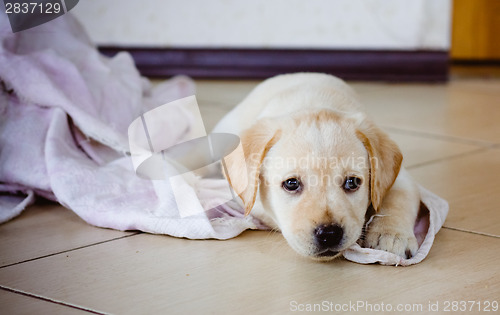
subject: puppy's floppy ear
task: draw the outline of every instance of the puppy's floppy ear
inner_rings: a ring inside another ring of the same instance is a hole
[[[275,126],[271,120],[267,119],[263,119],[253,125],[241,135],[241,145],[234,151],[224,158],[225,165],[224,173],[229,183],[242,200],[245,207],[245,215],[249,214],[254,205],[259,184],[259,178],[261,166],[266,155],[269,150],[279,139],[281,135],[281,130]]]
[[[370,165],[370,187],[372,207],[376,210],[378,210],[383,200],[385,195],[393,185],[399,173],[403,157],[398,145],[393,141],[379,128],[371,121],[364,117],[358,120],[358,128],[356,132],[357,137],[362,141],[369,155]]]

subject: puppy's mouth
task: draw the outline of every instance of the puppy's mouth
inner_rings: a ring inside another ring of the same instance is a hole
[[[336,251],[328,249],[316,255],[319,257],[332,257],[336,256],[341,252],[337,251]]]
[[[341,253],[341,251],[337,251],[329,249],[328,249],[321,252],[317,253],[309,257],[312,258],[314,260],[322,262],[327,262],[332,260],[338,257]]]

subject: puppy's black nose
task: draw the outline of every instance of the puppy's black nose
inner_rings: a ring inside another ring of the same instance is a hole
[[[322,249],[332,249],[338,246],[342,240],[343,234],[343,229],[339,225],[334,224],[330,225],[321,225],[315,229],[314,233],[318,247]]]

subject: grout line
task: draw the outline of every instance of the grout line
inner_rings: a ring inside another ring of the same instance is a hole
[[[498,235],[487,233],[474,231],[451,227],[445,226],[442,227],[442,228],[451,230],[456,231],[462,232],[479,235],[485,236],[487,237],[500,238],[500,236]]]
[[[0,269],[17,265],[49,257],[61,254],[71,252],[77,250],[82,249],[96,245],[104,244],[105,243],[130,237],[144,233],[139,231],[131,234],[115,238],[102,241],[77,247],[70,249],[45,255],[25,260],[17,262],[2,266],[0,266]]]
[[[220,110],[228,111],[232,110],[235,106],[239,104],[239,102],[231,103],[226,102],[222,101],[205,100],[201,99],[200,101],[199,99],[200,107],[201,108],[212,107],[211,110],[216,109],[216,108]]]
[[[423,137],[432,139],[436,139],[453,142],[465,144],[478,146],[487,148],[491,148],[497,146],[498,144],[487,141],[470,139],[453,136],[433,133],[429,132],[411,130],[398,128],[385,125],[381,125],[384,129],[390,132],[394,132],[396,133]]]
[[[0,285],[0,289],[11,292],[12,293],[21,295],[45,301],[51,303],[60,305],[88,312],[95,314],[104,315],[109,313],[102,312],[89,308],[77,305],[67,302],[60,301],[36,294],[23,291]]]
[[[463,157],[480,153],[489,150],[489,148],[483,148],[480,148],[466,152],[446,157],[435,159],[428,161],[423,162],[408,166],[404,167],[408,170],[415,169],[420,167],[429,165],[437,163],[444,161],[454,160],[455,159]]]

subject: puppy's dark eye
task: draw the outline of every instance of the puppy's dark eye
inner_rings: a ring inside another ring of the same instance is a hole
[[[354,177],[347,177],[343,185],[343,189],[347,192],[353,192],[357,190],[360,186],[362,181],[361,180],[360,178]]]
[[[301,185],[300,181],[296,178],[289,178],[282,183],[282,187],[287,191],[292,192],[298,191],[300,189]]]

